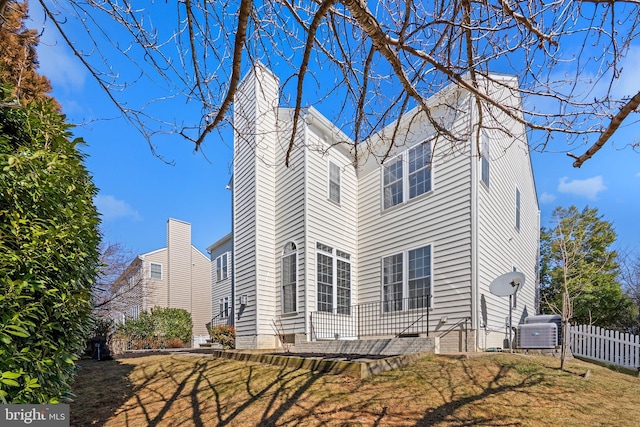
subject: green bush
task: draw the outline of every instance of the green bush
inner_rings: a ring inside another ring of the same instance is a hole
[[[154,349],[172,346],[176,346],[177,340],[183,343],[191,342],[192,330],[193,325],[190,313],[186,310],[177,308],[167,308],[155,307],[150,312],[146,311],[142,312],[137,319],[129,319],[123,324],[119,325],[118,330],[119,335],[123,336],[131,342],[132,349]]]
[[[164,340],[173,339],[178,339],[184,342],[191,342],[193,325],[191,315],[186,309],[172,308],[163,308],[157,307],[152,310],[152,315],[157,319],[156,326],[156,335]]]
[[[56,403],[68,393],[76,370],[74,361],[81,355],[90,332],[91,290],[99,265],[99,218],[92,198],[98,193],[83,163],[83,155],[76,148],[83,142],[78,139],[72,140],[68,125],[52,101],[29,104],[23,108],[0,108],[0,282],[0,403]]]
[[[212,341],[220,344],[226,349],[231,349],[235,347],[235,330],[233,326],[225,325],[219,325],[209,328],[209,333]]]

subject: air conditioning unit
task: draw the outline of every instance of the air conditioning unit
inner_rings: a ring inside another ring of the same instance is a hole
[[[525,324],[544,323],[552,323],[556,324],[558,333],[558,339],[556,345],[561,345],[562,331],[562,316],[555,314],[553,315],[540,315],[530,316],[526,317],[524,322]]]
[[[558,340],[558,329],[555,323],[526,323],[518,326],[517,337],[517,347],[524,349],[554,349]]]

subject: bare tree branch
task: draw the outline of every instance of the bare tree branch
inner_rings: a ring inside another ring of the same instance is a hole
[[[61,0],[52,4],[39,0],[69,46],[119,110],[148,140],[157,133],[179,133],[199,150],[213,130],[232,123],[232,106],[241,77],[259,61],[281,77],[280,106],[293,108],[294,122],[282,161],[288,164],[294,146],[294,135],[305,107],[312,104],[350,137],[351,150],[360,156],[374,147],[370,139],[416,106],[427,117],[438,136],[459,147],[472,139],[452,131],[435,119],[429,99],[449,83],[472,95],[480,120],[473,129],[476,144],[493,114],[513,119],[527,130],[531,150],[562,152],[594,135],[607,139],[620,130],[615,125],[632,106],[628,93],[616,93],[613,86],[630,72],[625,60],[640,32],[640,0],[569,0],[516,2],[512,0],[438,0],[434,2],[383,0],[373,3],[362,0],[269,0],[214,3],[201,0],[193,0],[147,7],[125,0],[116,3],[109,0]],[[500,90],[488,94],[485,83],[514,95],[517,91],[494,73],[516,75],[522,102],[511,104],[500,98]],[[159,89],[147,99],[131,99],[113,92],[150,82]],[[154,106],[177,99],[198,107],[200,114],[186,113],[179,127],[178,109],[159,109]],[[513,136],[507,123],[493,127],[491,131]],[[167,21],[167,8],[176,8],[178,18],[174,25]],[[391,131],[391,149],[401,143],[402,133]],[[115,54],[130,64],[126,72],[116,68],[123,62],[109,60]],[[387,157],[381,152],[369,153],[380,161]],[[612,123],[604,134],[601,123]],[[86,31],[87,38],[79,37],[77,31]]]
[[[226,113],[233,101],[241,75],[241,67],[243,50],[247,35],[247,29],[249,17],[252,11],[253,5],[253,0],[242,0],[238,12],[238,23],[236,31],[236,36],[234,45],[232,74],[228,92],[217,113],[213,121],[207,125],[200,135],[195,141],[195,148],[197,151],[207,134],[211,132],[223,120]]]
[[[635,96],[630,99],[611,120],[607,128],[602,133],[598,139],[583,155],[576,157],[569,153],[570,157],[574,157],[576,160],[573,164],[574,167],[579,168],[596,153],[601,149],[616,131],[625,119],[633,112],[637,109],[640,104],[640,91]]]

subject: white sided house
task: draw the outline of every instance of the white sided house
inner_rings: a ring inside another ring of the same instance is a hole
[[[187,310],[192,316],[194,336],[208,336],[207,325],[211,318],[211,264],[208,258],[197,249],[191,245],[191,224],[186,222],[170,218],[167,223],[167,246],[163,248],[137,256],[112,287],[119,290],[118,297],[111,303],[117,321],[124,321],[128,318],[137,318],[142,311],[150,310],[155,307],[178,308]]]
[[[233,232],[211,247],[215,270],[212,303],[219,321],[228,306],[232,315],[223,319],[236,327],[236,349],[278,348],[280,336],[292,343],[325,340],[358,340],[404,336],[440,336],[441,350],[472,350],[507,346],[509,300],[489,293],[490,282],[501,274],[518,270],[527,280],[512,304],[514,326],[536,310],[539,222],[539,212],[525,131],[521,124],[496,110],[483,113],[483,128],[478,132],[477,104],[472,94],[449,86],[431,99],[431,117],[461,141],[454,145],[438,134],[424,113],[415,110],[362,145],[357,164],[346,135],[313,108],[308,108],[298,125],[289,167],[284,164],[292,127],[292,109],[279,107],[279,83],[276,76],[259,64],[243,79],[234,102]],[[516,106],[520,103],[515,76],[494,75],[484,89],[502,97],[504,106]],[[398,145],[389,152],[389,143],[392,132]],[[511,135],[497,131],[510,123]]]

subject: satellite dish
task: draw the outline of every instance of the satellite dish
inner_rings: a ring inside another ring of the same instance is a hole
[[[500,276],[493,280],[489,287],[490,292],[494,295],[499,296],[509,296],[513,295],[523,286],[525,281],[525,277],[523,273],[519,272],[510,272]]]
[[[524,284],[525,280],[524,274],[520,272],[510,272],[500,276],[493,280],[489,287],[490,292],[494,295],[499,296],[509,296],[509,318],[508,331],[509,339],[508,343],[510,351],[513,352],[513,345],[512,334],[513,330],[512,325],[512,306],[511,302],[513,297]]]

